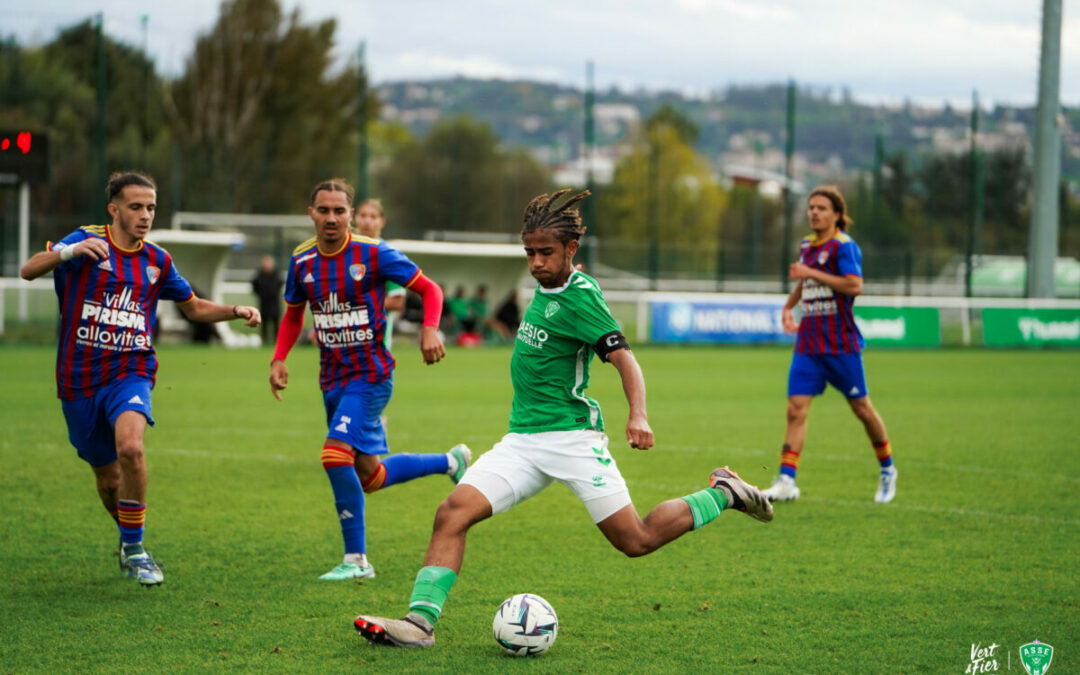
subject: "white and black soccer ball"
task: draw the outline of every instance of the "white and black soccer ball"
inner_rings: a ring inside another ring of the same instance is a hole
[[[543,654],[551,647],[557,637],[558,621],[555,611],[549,603],[540,596],[528,592],[511,596],[501,604],[495,614],[493,624],[493,632],[496,642],[508,653],[514,656],[529,656]]]

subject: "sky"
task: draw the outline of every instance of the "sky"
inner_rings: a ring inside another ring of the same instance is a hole
[[[345,60],[364,42],[368,69],[374,83],[456,76],[539,80],[583,88],[587,61],[593,61],[597,88],[671,90],[702,96],[729,86],[775,83],[793,79],[800,85],[839,93],[845,86],[857,100],[873,103],[915,103],[969,107],[975,90],[982,105],[1034,105],[1038,92],[1042,0],[692,0],[380,0],[279,0],[287,11],[299,9],[304,24],[334,17],[338,22],[336,50]],[[106,31],[113,38],[140,47],[146,42],[160,73],[180,74],[199,34],[208,31],[217,19],[221,0],[184,0],[169,3],[128,0],[0,0],[0,36],[15,35],[22,44],[39,44],[54,38],[58,29],[103,11]],[[1080,106],[1080,0],[1062,0],[1060,101],[1067,106]]]

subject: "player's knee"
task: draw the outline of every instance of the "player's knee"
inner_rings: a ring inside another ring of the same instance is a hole
[[[117,439],[117,458],[123,464],[129,464],[143,461],[144,450],[142,440],[137,438]]]
[[[96,476],[96,480],[99,491],[114,493],[119,489],[120,481],[120,475],[118,471],[116,474],[100,475]]]
[[[433,531],[442,533],[455,534],[467,531],[477,520],[464,503],[455,499],[452,493],[440,504],[436,511]]]
[[[324,469],[328,470],[339,467],[346,466],[352,467],[354,464],[354,456],[351,450],[331,445],[327,445],[322,450],[320,459]]]
[[[786,416],[788,423],[795,423],[805,421],[808,410],[807,406],[804,406],[790,401],[787,406]]]
[[[433,532],[438,533],[459,531],[457,524],[460,520],[458,516],[457,510],[450,502],[449,497],[441,502],[436,510],[433,526]]]
[[[617,550],[630,558],[634,558],[643,556],[656,550],[657,546],[646,538],[638,536],[639,537],[623,537],[614,543]]]
[[[361,482],[362,489],[366,493],[372,493],[382,488],[385,484],[387,475],[387,471],[384,464],[380,462],[375,469],[366,475],[360,475],[365,469],[358,466],[356,470]]]

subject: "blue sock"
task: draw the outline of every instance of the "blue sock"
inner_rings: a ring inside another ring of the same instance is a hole
[[[364,512],[365,502],[359,479],[352,465],[342,466],[326,467],[326,472],[331,484],[344,541],[345,553],[366,553],[366,537]]]
[[[448,457],[444,454],[420,454],[401,453],[390,455],[381,461],[386,470],[385,480],[381,487],[385,488],[395,484],[406,482],[416,478],[433,474],[445,474],[448,470]]]

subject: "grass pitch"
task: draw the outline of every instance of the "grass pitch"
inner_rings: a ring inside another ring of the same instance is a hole
[[[368,497],[368,546],[379,577],[359,583],[327,583],[316,578],[340,560],[341,543],[330,490],[318,459],[325,428],[314,349],[298,348],[290,358],[291,377],[284,404],[272,400],[267,383],[269,352],[162,346],[154,407],[157,427],[146,434],[150,470],[146,545],[165,566],[166,584],[147,591],[120,576],[115,555],[116,529],[98,502],[90,471],[69,445],[53,379],[54,349],[4,346],[0,488],[4,497],[0,518],[0,671],[204,671],[340,672],[363,667],[389,672],[635,672],[890,673],[965,672],[974,647],[996,645],[997,672],[1023,672],[1016,649],[1036,638],[1055,647],[1050,673],[1080,670],[1080,458],[1074,448],[1080,429],[1080,352],[868,351],[866,361],[872,396],[889,429],[900,473],[897,498],[890,506],[872,503],[878,470],[864,432],[839,395],[831,391],[814,403],[799,476],[803,498],[777,507],[774,523],[762,525],[734,511],[645,558],[628,560],[609,546],[569,491],[557,486],[472,530],[462,574],[447,604],[432,651],[371,648],[355,636],[350,623],[356,613],[402,614],[425,549],[435,508],[451,487],[445,476],[427,477]],[[728,463],[750,481],[767,485],[776,470],[783,430],[788,349],[639,348],[657,446],[646,453],[628,449],[623,438],[626,407],[615,370],[594,360],[592,393],[602,403],[614,454],[642,515],[659,501],[699,490],[715,466]],[[504,433],[511,395],[508,349],[454,350],[444,363],[425,368],[414,346],[401,343],[395,396],[387,412],[393,451],[443,451],[460,441],[483,453]],[[491,618],[502,599],[525,590],[545,596],[560,614],[560,634],[550,653],[534,661],[505,658],[491,637]]]

